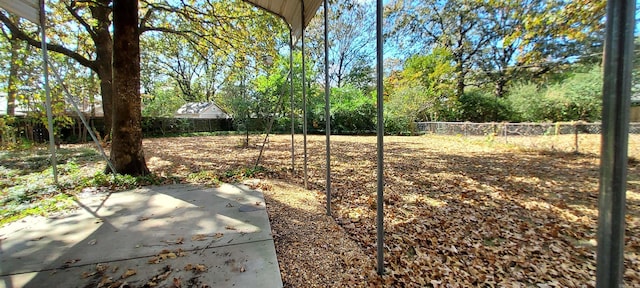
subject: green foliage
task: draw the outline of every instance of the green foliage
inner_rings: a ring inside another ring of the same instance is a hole
[[[226,182],[238,182],[245,179],[250,178],[256,177],[260,174],[268,172],[268,169],[262,166],[254,166],[256,167],[251,167],[239,168],[226,171],[222,176]]]
[[[331,88],[331,109],[330,113],[331,121],[331,129],[332,133],[344,134],[363,133],[370,133],[375,130],[376,109],[374,99],[366,95],[361,90],[349,84],[342,87],[337,87]],[[309,117],[309,122],[310,128],[317,131],[324,130],[326,124],[325,113],[325,105],[322,97],[318,97],[310,110]]]
[[[385,134],[390,135],[414,135],[413,122],[410,118],[398,115],[395,115],[385,112],[384,124]]]
[[[449,121],[455,119],[456,101],[453,90],[454,68],[451,61],[451,54],[445,49],[435,49],[428,55],[415,55],[406,60],[402,71],[393,74],[386,79],[385,88],[388,96],[385,102],[385,113],[394,119],[388,123],[395,123],[389,127],[395,127],[400,123],[411,123],[417,121]],[[405,130],[411,128],[407,126]]]
[[[453,86],[452,79],[456,70],[452,64],[452,54],[447,49],[439,48],[435,48],[429,54],[423,55],[413,55],[406,60],[404,68],[402,72],[402,78],[411,83],[418,83],[423,86],[433,90],[442,95],[448,95],[453,94]]]
[[[53,182],[52,171],[49,160],[48,150],[36,147],[27,151],[0,151],[0,225],[12,221],[31,215],[46,215],[52,212],[68,209],[75,206],[72,195],[88,187],[105,187],[109,190],[114,191],[133,188],[145,184],[162,184],[165,179],[154,176],[135,177],[127,175],[105,175],[102,171],[104,163],[98,153],[92,149],[83,148],[58,150],[58,186]]]
[[[16,138],[16,130],[14,126],[15,122],[15,117],[7,115],[0,117],[0,146],[6,148],[13,148],[16,144],[17,139]]]
[[[375,69],[370,66],[370,62],[367,62],[359,59],[349,73],[345,77],[345,81],[344,81],[346,85],[351,85],[361,91],[366,95],[369,94],[375,90]]]
[[[570,100],[570,104],[567,108],[567,115],[574,120],[595,121],[601,118],[601,107],[602,103],[601,99],[602,95],[603,80],[602,69],[598,66],[594,66],[586,72],[579,73],[562,83],[562,89],[565,93],[565,97]]]
[[[445,1],[428,0],[424,1],[391,1],[385,8],[386,16],[392,24],[390,33],[401,50],[428,54],[438,49],[445,49],[449,52],[454,69],[453,77],[448,79],[455,81],[455,95],[460,98],[470,85],[483,86],[490,83],[496,96],[503,98],[511,82],[524,80],[535,81],[577,60],[586,63],[597,63],[592,55],[599,55],[602,51],[602,39],[604,25],[606,1],[558,1],[524,0],[520,1],[504,0],[479,1],[473,0],[451,0]]]
[[[63,211],[75,207],[75,202],[73,197],[67,194],[58,194],[50,198],[45,198],[40,202],[33,204],[20,204],[12,203],[3,205],[0,209],[0,226],[28,216],[45,216],[50,213],[59,211]]]
[[[112,174],[105,174],[102,172],[97,172],[92,178],[90,184],[93,184],[90,186],[107,187],[111,187],[115,190],[124,190],[134,188],[138,186],[138,178],[130,175]]]
[[[204,170],[198,172],[192,173],[187,176],[187,181],[191,183],[204,184],[212,185],[213,186],[218,186],[220,183],[220,179],[219,181],[218,176],[215,171],[208,170]]]
[[[150,96],[149,94],[142,95],[142,104],[143,102],[142,115],[144,117],[173,117],[176,112],[180,107],[186,103],[182,98],[178,97],[178,93],[172,90],[162,89],[155,89]]]
[[[480,90],[474,90],[476,91],[466,92],[459,98],[459,116],[462,121],[479,122],[494,122],[512,120],[512,115],[511,108],[506,100],[497,97],[489,93],[485,93]]]
[[[535,84],[519,84],[512,87],[510,93],[507,98],[516,115],[513,120],[520,121],[551,121],[555,122],[560,121],[573,121],[577,120],[590,121],[597,121],[601,116],[602,74],[601,70],[598,66],[594,66],[583,72],[572,73],[562,82],[550,85],[543,89],[538,88]]]
[[[67,162],[58,166],[59,178],[59,186],[54,185],[52,177],[52,172],[50,167],[41,171],[36,170],[32,172],[11,170],[3,167],[11,165],[3,165],[2,177],[10,180],[6,182],[4,180],[1,187],[0,214],[2,217],[0,224],[6,223],[30,215],[45,215],[48,213],[66,209],[73,206],[72,199],[69,195],[63,193],[61,189],[68,188],[73,186],[83,181],[86,176],[79,168],[78,164],[72,160],[68,160]],[[69,155],[61,154],[61,163],[65,161]],[[19,151],[17,154],[22,155]],[[6,163],[6,159],[2,161]]]
[[[376,110],[375,103],[372,98],[363,94],[362,90],[358,89],[351,85],[342,86],[331,89],[331,129],[333,133],[369,133],[375,129],[375,125],[374,120],[376,116]],[[315,120],[317,121],[316,125],[324,129],[324,103],[318,103],[314,110],[316,116]]]

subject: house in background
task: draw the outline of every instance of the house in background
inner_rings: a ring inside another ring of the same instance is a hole
[[[81,112],[87,117],[96,118],[100,118],[104,117],[104,113],[102,104],[101,97],[97,96],[93,102],[83,101],[76,103]],[[67,114],[73,116],[77,116],[77,113],[70,102],[66,101],[67,102],[67,106],[66,110]]]
[[[180,107],[174,115],[177,118],[189,118],[212,119],[229,119],[232,117],[216,104],[213,102],[189,102]]]
[[[7,115],[8,101],[8,97],[7,93],[3,92],[0,92],[0,116],[5,115]],[[15,105],[14,115],[17,116],[25,116],[30,113],[28,112],[34,111],[24,105],[16,101],[16,107]]]

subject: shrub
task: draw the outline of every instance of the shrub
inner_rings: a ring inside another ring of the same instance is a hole
[[[511,108],[505,99],[498,98],[488,93],[484,93],[477,89],[476,91],[466,92],[459,98],[459,111],[461,120],[465,121],[478,122],[506,121],[511,119],[513,114]]]

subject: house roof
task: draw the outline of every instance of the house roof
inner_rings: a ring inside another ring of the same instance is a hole
[[[176,113],[179,114],[200,114],[204,112],[208,109],[215,106],[217,108],[221,111],[225,113],[226,113],[223,109],[218,106],[213,102],[190,102],[185,104],[178,109]]]
[[[298,39],[301,35],[303,30],[310,22],[315,15],[319,7],[323,1],[321,0],[244,0],[244,1],[281,17],[290,27],[294,39]],[[304,25],[302,22],[302,10],[304,7]]]
[[[180,107],[177,111],[178,114],[199,114],[203,112],[212,105],[214,105],[214,103],[210,102],[189,102]]]

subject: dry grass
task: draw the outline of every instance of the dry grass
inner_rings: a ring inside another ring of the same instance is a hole
[[[380,285],[418,287],[448,285],[452,287],[516,285],[533,286],[537,284],[568,287],[594,286],[595,277],[595,238],[597,215],[599,135],[580,135],[579,154],[571,153],[574,137],[556,136],[552,139],[536,137],[510,138],[508,144],[498,139],[434,136],[406,137],[385,137],[385,256],[386,276],[375,276],[375,228],[376,154],[375,137],[332,136],[332,216],[326,216],[324,208],[325,162],[324,136],[308,136],[309,192],[302,189],[302,136],[296,136],[296,170],[291,173],[290,136],[272,136],[260,165],[267,169],[254,176],[263,180],[259,185],[265,192],[284,283],[288,287],[361,287]],[[240,148],[240,136],[146,139],[144,144],[149,166],[154,173],[186,179],[189,174],[206,172],[224,179],[237,171],[255,165],[260,138],[252,135],[252,148]],[[625,280],[628,286],[640,286],[640,233],[640,172],[637,160],[640,156],[640,136],[632,135],[628,155],[635,159],[629,167],[627,234],[625,257]]]

